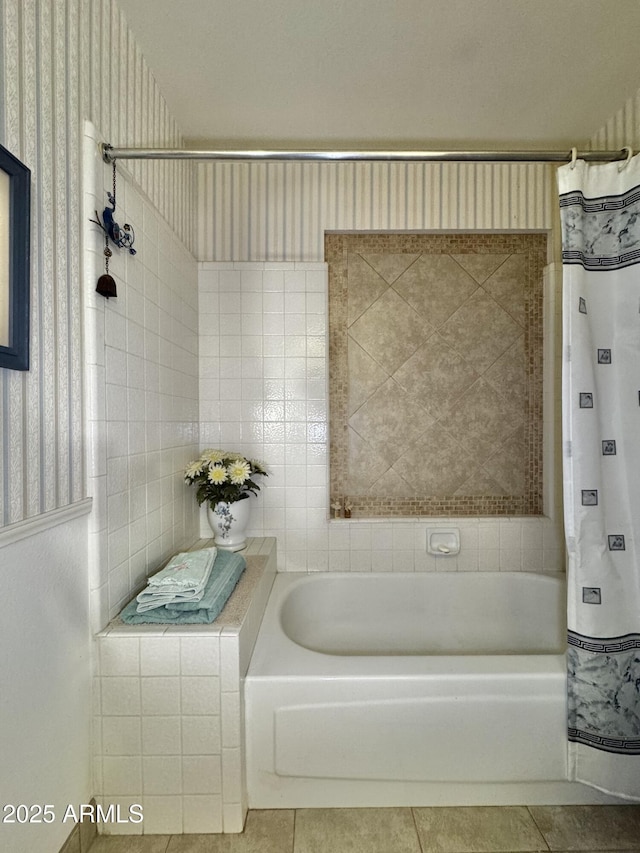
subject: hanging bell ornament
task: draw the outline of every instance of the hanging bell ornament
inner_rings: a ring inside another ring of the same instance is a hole
[[[103,253],[105,257],[105,274],[101,275],[97,282],[96,291],[107,298],[112,297],[117,297],[116,283],[112,276],[109,273],[109,261],[112,256],[112,252],[108,245],[108,237],[105,237],[105,247]]]
[[[96,292],[108,298],[111,297],[117,297],[116,283],[112,276],[108,274],[104,274],[99,277],[96,288]]]
[[[106,207],[103,212],[103,218],[101,222],[96,210],[96,218],[92,221],[102,229],[105,239],[105,245],[103,253],[105,258],[105,274],[101,275],[96,286],[96,292],[105,297],[117,297],[116,282],[109,273],[109,261],[113,254],[109,246],[109,238],[119,248],[127,248],[131,255],[136,255],[136,250],[132,248],[135,238],[133,229],[129,224],[125,224],[122,229],[115,221],[114,216],[116,208],[116,164],[114,159],[113,164],[113,192],[107,194],[111,207]]]

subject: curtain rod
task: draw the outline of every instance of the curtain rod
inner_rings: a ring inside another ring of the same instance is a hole
[[[593,162],[611,162],[629,158],[629,149],[589,151],[483,151],[379,150],[201,150],[154,148],[128,148],[101,144],[100,148],[104,162],[111,163],[120,159],[248,161],[379,161],[422,162],[570,162],[575,158]]]

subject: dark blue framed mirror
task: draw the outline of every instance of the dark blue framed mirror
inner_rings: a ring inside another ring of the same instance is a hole
[[[21,370],[29,370],[30,262],[30,211],[31,173],[29,169],[0,144],[0,367]]]

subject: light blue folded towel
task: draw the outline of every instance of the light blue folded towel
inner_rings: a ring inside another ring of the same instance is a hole
[[[143,612],[173,603],[201,600],[217,554],[216,547],[189,552],[182,552],[173,557],[163,569],[148,579],[148,586],[137,596],[138,612]]]
[[[237,553],[219,550],[200,601],[192,601],[172,603],[141,613],[137,609],[137,600],[133,599],[121,612],[121,619],[128,624],[160,623],[171,624],[201,624],[213,622],[222,610],[246,567],[246,559]]]

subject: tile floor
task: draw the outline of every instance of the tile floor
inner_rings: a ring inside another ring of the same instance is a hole
[[[575,851],[640,853],[640,805],[619,806],[580,806],[336,809],[258,810],[249,812],[244,832],[239,835],[132,836],[100,837],[92,844],[91,853],[525,853],[529,851]]]

